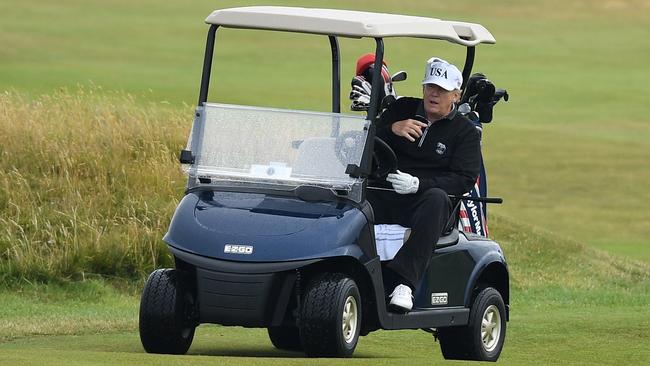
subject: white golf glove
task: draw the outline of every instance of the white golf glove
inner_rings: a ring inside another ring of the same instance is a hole
[[[387,176],[386,180],[392,184],[395,191],[399,194],[412,194],[417,192],[419,187],[419,180],[418,178],[407,173],[404,173],[397,170],[396,173],[392,173]]]

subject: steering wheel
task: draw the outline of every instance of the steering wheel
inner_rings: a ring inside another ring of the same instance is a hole
[[[369,179],[378,180],[384,180],[388,174],[396,171],[397,169],[398,161],[395,153],[391,147],[386,142],[380,138],[375,136],[374,143],[373,159],[372,170],[369,176]]]
[[[390,146],[379,137],[375,137],[374,144],[373,158],[371,172],[368,179],[377,180],[383,180],[388,174],[396,171],[397,167],[397,159],[396,155]],[[364,133],[361,131],[346,131],[339,136],[335,143],[335,150],[338,158],[342,163],[346,164],[351,161],[352,154],[359,153],[360,145],[363,141]]]

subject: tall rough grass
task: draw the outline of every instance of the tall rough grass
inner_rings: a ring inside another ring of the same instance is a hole
[[[45,282],[64,279],[80,279],[95,275],[136,278],[158,266],[170,264],[170,259],[161,240],[184,187],[184,178],[177,161],[177,153],[184,144],[190,126],[191,112],[185,113],[153,104],[141,106],[129,95],[100,93],[99,89],[83,89],[73,92],[63,91],[31,101],[14,92],[0,93],[0,282],[28,281]]]

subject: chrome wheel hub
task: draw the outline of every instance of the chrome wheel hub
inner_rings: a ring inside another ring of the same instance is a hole
[[[345,302],[344,307],[342,321],[342,327],[343,337],[346,343],[350,344],[354,340],[356,332],[358,317],[358,309],[356,299],[352,296],[348,296]]]
[[[490,305],[485,311],[482,318],[481,329],[481,338],[485,351],[490,352],[494,350],[497,346],[500,338],[501,328],[501,316],[498,307],[494,305]]]

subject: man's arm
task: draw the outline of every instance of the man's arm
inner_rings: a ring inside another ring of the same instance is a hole
[[[480,138],[478,131],[472,128],[460,139],[451,158],[452,159],[448,172],[442,172],[431,178],[420,178],[419,192],[429,188],[440,188],[449,194],[454,194],[458,195],[466,193],[473,187],[480,172],[481,161]]]
[[[407,119],[395,122],[389,127],[392,133],[397,136],[403,137],[412,142],[421,137],[423,133],[423,129],[427,127],[427,124],[417,120],[413,119]]]
[[[403,97],[394,102],[385,110],[381,113],[379,122],[377,126],[376,135],[386,142],[388,142],[396,136],[401,136],[407,138],[406,136],[397,134],[392,129],[392,125],[411,118],[420,100],[415,98],[407,97]]]

